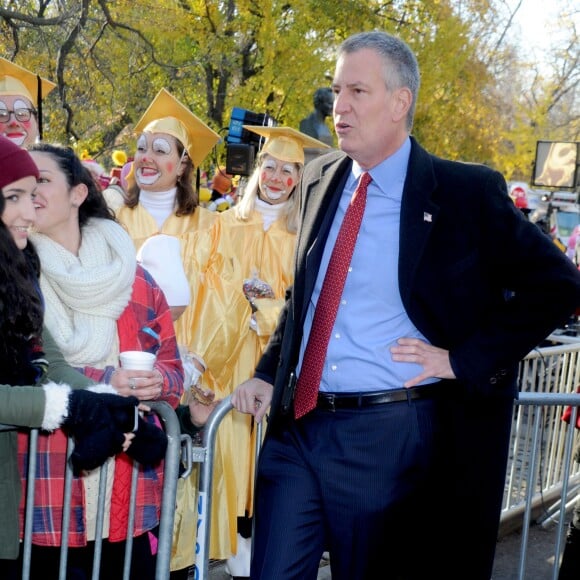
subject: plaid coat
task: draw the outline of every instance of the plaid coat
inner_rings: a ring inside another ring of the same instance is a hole
[[[117,322],[120,350],[145,350],[157,354],[155,366],[164,376],[164,389],[160,398],[176,409],[183,390],[183,369],[179,354],[170,312],[163,293],[151,276],[139,266],[136,273],[131,300]],[[33,522],[33,543],[42,546],[60,546],[67,439],[62,429],[50,434],[42,434],[39,438]],[[155,467],[139,467],[134,537],[156,527],[159,522],[163,480],[163,462]],[[132,461],[122,452],[116,458],[110,516],[109,541],[125,540],[128,514],[131,470]],[[73,477],[69,540],[69,547],[85,546],[87,541],[85,514],[84,486],[81,478]],[[26,472],[28,457],[28,434],[19,432],[18,441],[19,469],[22,475],[23,497],[25,496]],[[115,370],[112,366],[101,369],[85,367],[77,370],[97,382],[108,382]],[[20,506],[20,530],[23,531],[24,499]],[[148,421],[160,423],[153,414],[148,417]]]

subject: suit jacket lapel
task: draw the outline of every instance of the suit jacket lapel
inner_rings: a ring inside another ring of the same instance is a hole
[[[297,275],[294,284],[294,301],[296,308],[301,309],[296,320],[302,320],[315,283],[326,240],[339,203],[340,196],[349,173],[352,161],[343,154],[337,159],[335,158],[320,167],[320,174],[318,178],[304,184],[302,203],[303,207],[301,219],[301,225],[297,243]]]
[[[406,307],[417,266],[423,254],[429,236],[436,222],[440,207],[430,199],[437,185],[432,162],[430,155],[411,138],[412,146],[402,199],[400,225],[399,276],[399,287],[402,299]]]

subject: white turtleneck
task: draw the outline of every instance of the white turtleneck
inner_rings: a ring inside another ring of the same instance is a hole
[[[175,187],[167,191],[155,192],[151,192],[141,189],[140,192],[139,201],[142,205],[151,215],[155,220],[159,229],[161,229],[163,224],[172,213],[175,207],[175,201],[177,188]]]
[[[278,204],[270,204],[264,201],[257,197],[255,205],[255,209],[262,215],[264,231],[267,231],[272,224],[279,218],[288,201],[283,202]]]

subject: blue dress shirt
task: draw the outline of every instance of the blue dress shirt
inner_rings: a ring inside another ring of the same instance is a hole
[[[372,181],[368,188],[366,207],[330,340],[321,380],[320,391],[332,393],[378,391],[403,387],[404,382],[423,371],[420,365],[393,361],[389,349],[401,337],[425,338],[413,325],[405,312],[399,292],[398,267],[401,200],[411,146],[408,138],[400,149],[370,171]],[[308,307],[297,370],[299,374],[316,306],[332,250],[347,208],[363,171],[355,161],[341,197],[327,240],[313,293]],[[439,379],[430,379],[421,384],[435,382]]]

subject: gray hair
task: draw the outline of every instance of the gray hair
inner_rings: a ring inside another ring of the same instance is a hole
[[[407,114],[406,124],[410,132],[412,127],[420,81],[419,67],[415,55],[409,46],[402,40],[383,31],[369,31],[355,34],[346,39],[338,48],[338,57],[344,54],[349,54],[357,52],[363,49],[369,49],[375,51],[382,59],[384,64],[383,68],[385,83],[389,90],[405,87],[411,91],[412,97],[412,103]]]

